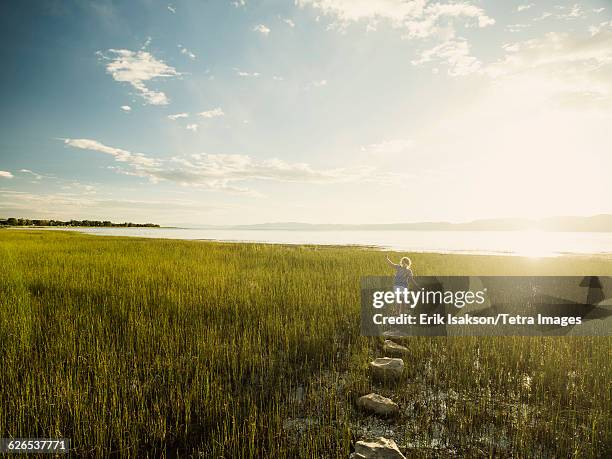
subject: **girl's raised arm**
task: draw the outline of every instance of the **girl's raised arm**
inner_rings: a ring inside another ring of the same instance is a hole
[[[400,265],[396,264],[390,260],[389,256],[387,256],[386,259],[389,264],[395,267],[399,266]]]

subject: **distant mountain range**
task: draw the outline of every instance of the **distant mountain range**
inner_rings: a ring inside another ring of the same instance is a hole
[[[313,224],[294,222],[269,223],[246,225],[218,226],[207,226],[205,228],[241,230],[275,230],[298,231],[375,231],[391,230],[412,231],[514,231],[529,230],[581,232],[612,232],[612,215],[605,214],[587,217],[574,217],[570,216],[539,219],[511,218],[503,219],[482,219],[461,223],[439,222],[427,222],[384,224]]]

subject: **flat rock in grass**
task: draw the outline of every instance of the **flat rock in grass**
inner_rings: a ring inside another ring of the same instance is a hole
[[[404,364],[403,360],[400,358],[392,358],[385,357],[381,358],[377,358],[369,364],[374,378],[386,380],[391,380],[400,378],[403,372]]]
[[[357,401],[357,406],[364,410],[383,416],[391,416],[396,415],[399,411],[399,406],[390,399],[375,393],[371,393],[361,397]]]
[[[406,336],[407,335],[403,334],[401,330],[397,330],[393,329],[391,330],[383,331],[382,336],[386,338],[392,338],[390,339],[397,338],[401,338]]]
[[[406,356],[409,352],[409,349],[406,347],[396,343],[390,340],[385,340],[384,343],[383,350],[386,355],[398,357]]]
[[[394,440],[381,437],[373,441],[358,441],[355,445],[355,452],[351,454],[349,459],[406,459],[404,455],[401,453]]]

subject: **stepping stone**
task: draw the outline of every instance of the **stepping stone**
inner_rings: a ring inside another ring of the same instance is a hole
[[[385,340],[384,343],[383,349],[386,355],[397,357],[402,357],[408,355],[409,349],[406,347],[396,343],[390,340]]]
[[[407,459],[400,451],[395,441],[391,439],[387,439],[383,437],[380,437],[373,441],[358,441],[355,445],[355,452],[350,455],[349,459]]]
[[[391,330],[383,331],[382,336],[386,338],[401,338],[407,336],[400,330],[395,329]]]
[[[374,378],[385,380],[399,379],[403,373],[404,363],[401,358],[392,358],[385,357],[381,358],[377,358],[369,364]]]
[[[399,413],[399,406],[390,399],[375,393],[371,393],[361,397],[357,401],[357,406],[366,411],[368,411],[381,416],[392,416]]]

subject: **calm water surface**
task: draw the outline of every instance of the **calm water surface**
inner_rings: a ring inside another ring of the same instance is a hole
[[[195,240],[212,240],[236,242],[255,242],[285,244],[347,245],[373,246],[385,249],[412,252],[467,253],[480,254],[497,254],[540,257],[567,254],[612,254],[612,233],[516,231],[301,231],[279,230],[238,230],[171,228],[68,228],[68,230],[97,235],[116,236],[127,236]],[[51,230],[67,228],[48,228]]]

